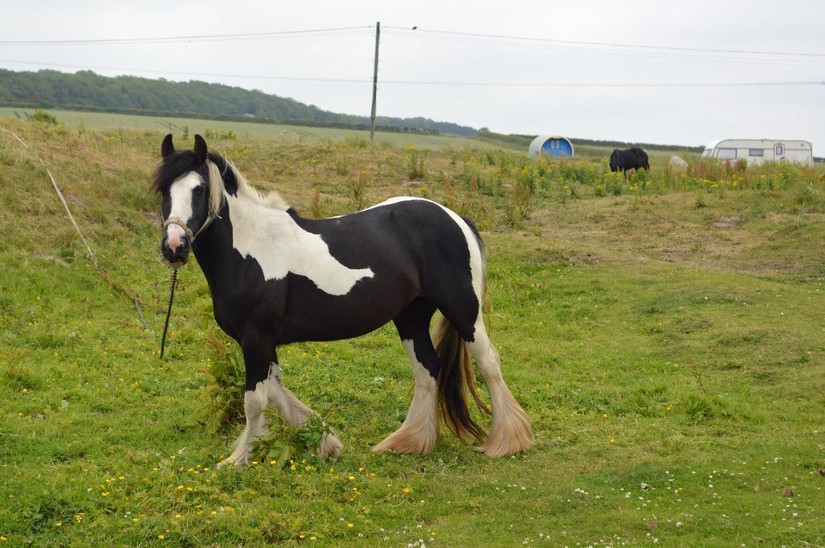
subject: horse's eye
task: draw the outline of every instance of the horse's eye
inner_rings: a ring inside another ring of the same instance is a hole
[[[196,195],[203,195],[205,192],[205,188],[201,186],[196,186],[198,187],[195,187],[194,191]]]

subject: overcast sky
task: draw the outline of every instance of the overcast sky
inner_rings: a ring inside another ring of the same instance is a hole
[[[197,80],[222,83],[291,98],[335,112],[368,116],[370,111],[376,22],[380,21],[378,115],[402,117],[421,116],[504,133],[565,135],[569,137],[698,146],[720,138],[746,137],[810,140],[816,156],[825,156],[825,0],[559,1],[412,1],[198,0],[84,0],[62,1],[31,0],[27,2],[3,2],[3,33],[0,39],[0,67],[18,71],[48,68],[69,72],[86,69],[108,76],[126,74],[177,81]]]

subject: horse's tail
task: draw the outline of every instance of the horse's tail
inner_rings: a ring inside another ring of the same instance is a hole
[[[434,335],[435,347],[441,363],[437,379],[437,389],[440,412],[447,426],[461,438],[472,437],[481,442],[486,436],[486,432],[471,416],[467,405],[466,392],[469,391],[481,411],[491,414],[490,408],[480,399],[472,367],[470,354],[466,343],[448,320],[442,316],[438,322]]]

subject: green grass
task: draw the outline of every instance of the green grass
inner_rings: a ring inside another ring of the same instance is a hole
[[[198,133],[207,136],[211,132],[225,138],[231,131],[237,138],[264,138],[286,143],[309,143],[332,140],[349,140],[355,144],[368,143],[369,131],[329,128],[257,123],[251,122],[246,123],[198,119],[118,114],[99,112],[59,111],[48,110],[49,114],[55,116],[61,123],[74,128],[84,128],[92,130],[109,130],[116,129],[165,131],[179,133],[188,128],[191,135]],[[375,138],[375,145],[393,147],[410,145],[423,148],[438,149],[473,147],[494,149],[494,146],[474,139],[453,135],[425,135],[377,131]],[[34,109],[0,108],[0,116],[18,117],[24,119],[35,112]]]
[[[490,461],[447,434],[428,457],[373,454],[369,448],[397,427],[406,415],[412,382],[406,357],[391,326],[356,340],[281,348],[285,383],[336,429],[346,447],[339,461],[325,463],[298,451],[291,462],[262,461],[246,470],[216,470],[241,425],[215,429],[213,366],[237,360],[237,352],[213,323],[208,289],[195,263],[181,270],[165,360],[158,359],[170,272],[159,262],[158,204],[147,188],[164,130],[58,126],[0,119],[0,361],[0,545],[255,545],[275,543],[426,545],[610,544],[717,545],[822,545],[825,541],[825,436],[821,420],[825,403],[825,313],[821,243],[825,234],[822,172],[781,168],[738,171],[694,163],[686,174],[668,174],[663,159],[654,160],[653,173],[625,182],[606,173],[606,160],[595,155],[575,162],[533,164],[514,152],[363,145],[345,138],[284,142],[239,134],[236,140],[214,142],[260,190],[277,189],[301,211],[332,215],[351,210],[354,182],[365,183],[359,199],[368,205],[400,192],[425,195],[478,218],[488,249],[488,328],[502,355],[505,378],[533,421],[536,447],[524,455]],[[46,169],[54,175],[106,276],[93,266],[52,189]],[[515,188],[533,183],[524,212],[517,215]],[[408,183],[412,161],[422,177]],[[285,440],[294,434],[276,425]]]

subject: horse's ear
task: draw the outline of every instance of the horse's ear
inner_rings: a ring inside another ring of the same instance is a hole
[[[202,165],[206,163],[208,152],[207,145],[204,139],[199,135],[195,135],[195,139],[194,150],[196,159],[199,165]]]
[[[173,142],[173,138],[172,134],[168,134],[163,140],[161,150],[162,158],[166,158],[175,152]]]

